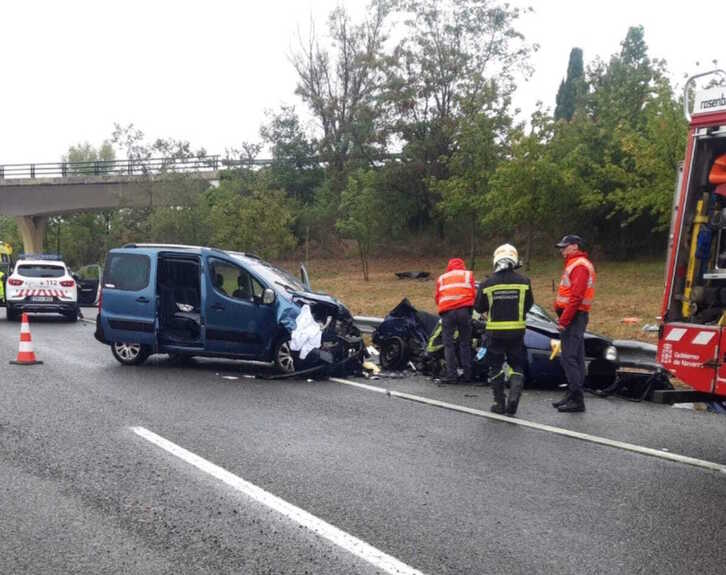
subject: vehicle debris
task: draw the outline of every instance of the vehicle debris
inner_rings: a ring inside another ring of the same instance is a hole
[[[407,271],[403,272],[395,272],[395,275],[400,279],[428,279],[430,276],[430,272],[424,271]]]

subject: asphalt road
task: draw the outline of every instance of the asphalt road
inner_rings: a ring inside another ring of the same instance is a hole
[[[0,314],[0,573],[301,573],[384,573],[382,569],[284,515],[145,440],[133,431],[140,426],[211,462],[423,573],[470,574],[509,573],[723,573],[726,569],[726,474],[472,415],[393,398],[331,381],[287,381],[253,378],[250,370],[235,362],[198,361],[180,368],[159,355],[137,368],[119,366],[107,348],[93,340],[93,325],[32,318],[33,347],[43,366],[9,366],[17,353],[19,324],[6,322]],[[553,391],[526,391],[519,418],[726,464],[726,416],[612,399],[589,398],[586,414],[561,415],[549,406]],[[466,386],[437,387],[422,377],[366,382],[484,410],[490,405],[489,390]]]

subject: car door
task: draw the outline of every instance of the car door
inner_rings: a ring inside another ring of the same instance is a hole
[[[265,352],[269,347],[269,340],[276,333],[275,304],[264,304],[261,297],[265,287],[260,280],[242,266],[232,261],[208,255],[205,268],[206,297],[204,304],[206,323],[206,350],[213,352],[240,356],[249,359],[262,359]]]
[[[156,271],[157,256],[152,250],[130,249],[113,250],[108,256],[103,277],[101,314],[100,318],[105,339],[110,342],[138,343],[155,347],[158,328],[156,288]]]
[[[78,286],[78,301],[80,305],[94,305],[97,301],[100,288],[100,279],[102,275],[102,271],[100,266],[96,264],[90,264],[79,269],[76,275],[76,279]]]

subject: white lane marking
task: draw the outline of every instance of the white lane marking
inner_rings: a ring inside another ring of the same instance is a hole
[[[274,510],[316,534],[389,574],[394,575],[424,575],[422,572],[405,564],[393,557],[302,509],[295,506],[234,474],[152,432],[145,428],[139,426],[130,428],[136,434],[171,454],[219,480],[256,501]]]
[[[614,440],[557,427],[551,426],[517,418],[513,418],[464,406],[453,404],[393,390],[389,390],[338,378],[329,378],[334,382],[359,388],[368,389],[373,388],[374,391],[393,397],[404,399],[429,405],[518,425],[525,427],[598,444],[621,449],[637,453],[720,472],[726,474],[726,465],[708,461]]]

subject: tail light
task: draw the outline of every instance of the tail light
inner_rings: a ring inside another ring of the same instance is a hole
[[[59,282],[62,287],[66,287],[68,288],[76,286],[74,280],[63,280]]]
[[[7,283],[12,286],[19,286],[23,284],[23,280],[13,278],[9,278]]]

